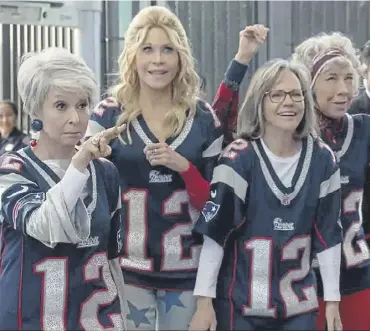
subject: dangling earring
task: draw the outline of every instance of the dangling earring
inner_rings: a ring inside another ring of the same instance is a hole
[[[32,120],[31,124],[31,128],[33,132],[32,133],[32,139],[30,143],[31,147],[35,147],[37,144],[37,140],[39,136],[39,132],[42,130],[43,126],[43,122],[40,120],[35,119],[37,120]]]

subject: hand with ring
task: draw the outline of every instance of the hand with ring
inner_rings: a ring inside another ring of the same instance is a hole
[[[79,148],[78,152],[73,156],[72,161],[75,168],[82,171],[86,168],[90,161],[97,158],[106,157],[110,155],[112,151],[109,145],[110,141],[118,136],[126,129],[126,123],[118,127],[117,126],[107,129],[96,134],[91,137],[84,142]]]
[[[188,170],[189,166],[188,160],[178,153],[172,149],[165,143],[156,143],[158,144],[153,144],[146,146],[144,150],[144,155],[145,153],[147,159],[152,166],[162,165],[180,173]]]

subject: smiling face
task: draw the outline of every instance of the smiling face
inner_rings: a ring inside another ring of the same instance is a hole
[[[149,30],[143,43],[139,48],[136,55],[136,70],[137,70],[141,87],[145,86],[155,90],[164,90],[170,87],[179,70],[179,56],[177,51],[172,44],[167,34],[164,29],[158,27],[154,27]]]
[[[266,131],[272,128],[276,130],[274,131],[280,130],[294,133],[302,120],[304,115],[304,96],[299,79],[291,70],[284,69],[280,74],[277,81],[264,97],[263,102],[263,114],[265,122],[265,129]]]
[[[57,89],[51,88],[44,103],[40,118],[43,123],[43,131],[39,134],[44,136],[48,142],[52,145],[63,147],[68,147],[75,146],[78,141],[83,138],[86,131],[89,117],[88,111],[89,104],[87,99],[82,98],[78,94],[69,92],[63,92]]]
[[[339,119],[343,117],[349,108],[354,94],[354,70],[348,62],[337,60],[339,61],[333,61],[328,64],[318,76],[315,82],[313,89],[316,98],[316,102],[319,109],[325,116],[335,119]]]

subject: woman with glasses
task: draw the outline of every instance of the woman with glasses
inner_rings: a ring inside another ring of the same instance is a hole
[[[329,293],[327,321],[329,330],[341,330],[337,301],[339,297],[340,246],[343,234],[339,223],[340,203],[340,175],[333,153],[314,133],[315,119],[312,95],[308,93],[310,80],[309,73],[304,66],[278,59],[267,63],[258,70],[252,79],[243,105],[238,117],[237,134],[239,138],[227,147],[214,171],[210,192],[210,196],[195,227],[195,232],[204,235],[194,295],[198,296],[197,309],[190,326],[190,330],[216,330],[216,324],[219,330],[315,330],[318,305],[315,278],[311,268],[312,254],[317,254],[325,290]]]

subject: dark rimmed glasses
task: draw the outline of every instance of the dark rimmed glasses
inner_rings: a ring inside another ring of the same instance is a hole
[[[305,92],[301,90],[292,90],[288,92],[281,90],[271,90],[273,91],[265,92],[265,95],[268,95],[272,103],[280,103],[284,101],[286,97],[286,95],[289,95],[293,102],[302,102],[305,98]]]

